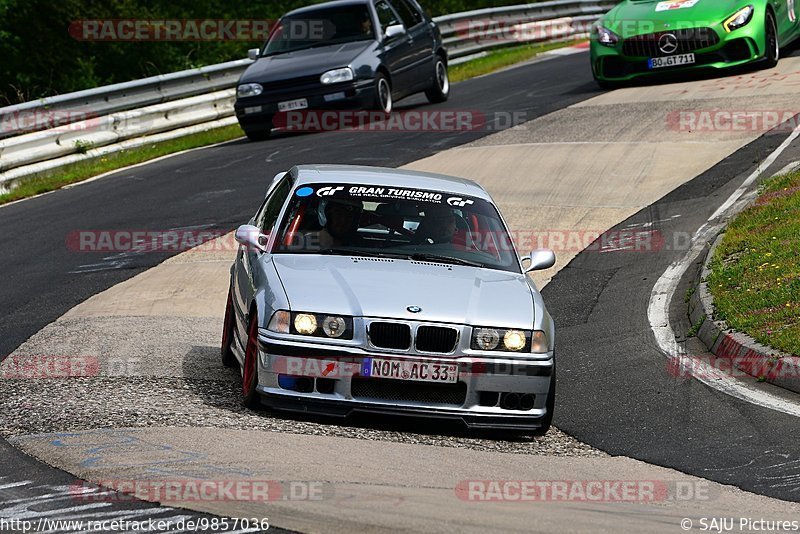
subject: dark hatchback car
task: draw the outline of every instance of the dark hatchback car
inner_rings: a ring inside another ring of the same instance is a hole
[[[255,61],[245,72],[238,82],[235,112],[241,126],[251,141],[268,138],[279,114],[301,110],[357,109],[391,113],[395,101],[415,93],[424,92],[431,103],[447,101],[450,89],[447,68],[447,55],[438,26],[425,14],[415,0],[339,0],[298,9],[287,14],[277,24],[263,48],[249,51]]]

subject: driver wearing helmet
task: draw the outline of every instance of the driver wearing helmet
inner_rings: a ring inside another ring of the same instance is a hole
[[[323,229],[317,233],[318,245],[321,250],[343,246],[357,245],[360,240],[357,233],[363,209],[362,201],[342,200],[321,200],[318,210],[319,222]]]

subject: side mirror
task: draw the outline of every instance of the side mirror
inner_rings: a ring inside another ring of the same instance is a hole
[[[523,261],[527,260],[530,261],[530,265],[525,270],[526,273],[538,270],[542,270],[550,268],[554,266],[556,261],[555,253],[549,249],[538,249],[531,252],[529,256],[523,258]]]
[[[262,241],[266,241],[267,236],[261,233],[260,229],[258,227],[251,225],[242,225],[235,231],[235,240],[240,244],[245,246],[250,250],[257,250],[261,252],[266,252],[266,248]]]
[[[259,48],[255,48],[253,49],[249,49],[247,53],[247,57],[252,60],[255,60],[259,58],[260,54],[260,50]]]
[[[392,25],[387,27],[384,34],[386,40],[391,40],[406,34],[406,31],[403,25],[398,24],[396,25]]]

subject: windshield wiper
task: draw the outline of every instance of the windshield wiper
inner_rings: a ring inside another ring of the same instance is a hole
[[[422,253],[418,252],[410,255],[409,257],[414,260],[423,261],[449,263],[460,265],[482,268],[486,266],[481,263],[450,256],[428,253]]]
[[[357,248],[339,247],[332,247],[320,251],[321,254],[348,255],[356,256],[373,257],[398,258],[406,258],[409,256],[405,254],[395,254]]]

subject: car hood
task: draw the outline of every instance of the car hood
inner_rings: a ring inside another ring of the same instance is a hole
[[[709,27],[719,24],[735,12],[738,8],[745,7],[748,3],[741,0],[689,0],[684,3],[685,7],[655,11],[659,5],[671,4],[676,5],[681,2],[666,2],[662,0],[626,0],[607,13],[604,17],[602,23],[621,36],[625,38],[635,35],[657,32],[672,29],[699,27]],[[636,24],[636,22],[647,22],[651,25]]]
[[[307,49],[260,58],[250,65],[240,79],[239,83],[265,83],[307,76],[320,75],[330,69],[347,66],[369,47],[374,45],[374,41],[367,40]]]
[[[534,323],[534,310],[533,297],[524,275],[489,269],[399,260],[342,256],[294,255],[275,255],[273,261],[287,295],[292,310],[358,316],[391,318],[513,328],[530,329]],[[419,306],[423,311],[414,314],[406,310],[410,306]]]

